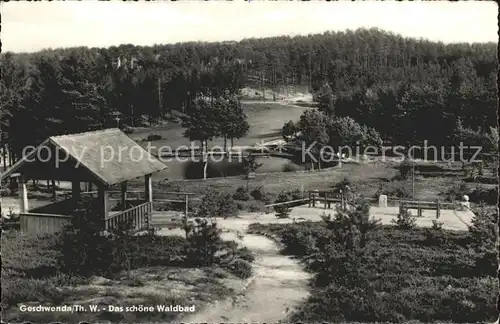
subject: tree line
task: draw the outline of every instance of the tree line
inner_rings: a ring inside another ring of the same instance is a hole
[[[278,91],[284,86],[308,84],[315,95],[320,109],[329,115],[353,118],[357,123],[377,129],[384,141],[394,142],[416,142],[425,138],[436,142],[451,141],[450,137],[461,127],[465,134],[477,133],[472,138],[482,137],[496,126],[496,44],[446,44],[406,38],[376,29],[361,29],[356,31],[338,32],[292,37],[287,36],[212,43],[193,42],[150,46],[121,45],[108,48],[86,48],[51,49],[33,53],[3,53],[0,57],[2,76],[0,83],[0,128],[5,134],[2,139],[16,154],[25,145],[39,143],[48,136],[116,126],[115,116],[120,116],[120,125],[136,126],[161,120],[176,111],[192,116],[201,110],[200,98],[209,98],[208,102],[218,104],[226,98],[237,98],[240,89],[245,86],[270,87]],[[217,136],[212,131],[202,136]],[[200,141],[199,135],[187,135]],[[240,136],[225,134],[228,139]]]

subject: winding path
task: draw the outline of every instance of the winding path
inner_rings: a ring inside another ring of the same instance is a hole
[[[280,249],[277,243],[266,237],[259,235],[246,234],[240,241],[236,232],[244,233],[247,229],[249,224],[256,222],[266,223],[265,219],[261,221],[253,217],[248,219],[222,220],[218,223],[222,229],[230,230],[223,235],[225,239],[238,241],[255,253],[256,257],[254,264],[254,274],[253,279],[243,294],[230,299],[215,303],[196,313],[183,319],[183,322],[256,322],[274,323],[286,319],[287,315],[309,295],[307,284],[311,274],[305,272],[298,261],[287,256],[280,254]]]

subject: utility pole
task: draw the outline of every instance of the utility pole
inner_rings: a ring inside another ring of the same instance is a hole
[[[311,59],[312,52],[310,52],[309,59],[309,92],[311,91],[312,85],[312,63]]]
[[[158,89],[157,88],[158,92],[158,117],[160,117],[162,112],[162,108],[161,91],[161,81],[159,73],[158,72],[158,77],[157,81]]]
[[[412,199],[415,200],[415,162],[413,158],[412,159]]]
[[[130,108],[131,116],[131,127],[134,127],[134,111],[133,104],[129,104]]]

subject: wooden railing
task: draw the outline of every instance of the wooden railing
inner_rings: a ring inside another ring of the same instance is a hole
[[[143,229],[148,228],[151,220],[153,205],[150,201],[124,211],[120,212],[116,214],[112,215],[105,220],[105,230],[115,229],[120,225],[118,224],[129,221],[132,222],[132,225],[135,230],[139,230]]]

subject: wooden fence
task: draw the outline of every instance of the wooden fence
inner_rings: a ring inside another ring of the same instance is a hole
[[[340,197],[333,195],[329,197],[327,192],[321,192],[323,196],[318,195],[318,191],[312,191],[308,198],[294,200],[266,205],[266,209],[278,206],[286,206],[293,207],[307,204],[309,208],[317,206],[317,203],[322,203],[324,209],[328,209],[332,208],[332,205],[341,204],[345,207],[353,199],[347,199],[344,197]],[[442,209],[455,209],[456,205],[452,203],[441,202],[438,200],[432,202],[428,201],[404,200],[395,198],[388,200],[390,204],[401,209],[416,209],[418,213],[418,217],[422,217],[422,210],[436,210],[436,218],[439,218]],[[374,198],[363,198],[372,203],[376,203],[379,201]]]

